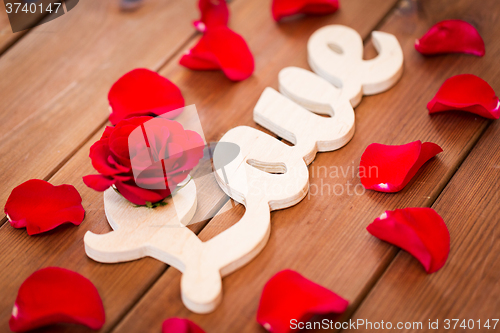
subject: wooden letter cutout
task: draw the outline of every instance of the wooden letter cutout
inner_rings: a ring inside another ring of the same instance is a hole
[[[372,94],[388,90],[401,75],[403,58],[400,46],[394,36],[379,32],[373,32],[374,43],[380,53],[377,59],[362,61],[363,44],[360,36],[352,29],[338,25],[323,27],[312,35],[308,44],[309,61],[316,74],[301,68],[287,67],[279,73],[280,93],[271,88],[265,89],[254,109],[254,121],[293,144],[290,146],[263,132],[247,126],[239,126],[227,132],[219,141],[234,143],[240,147],[239,156],[223,168],[216,167],[227,159],[222,148],[216,147],[213,158],[215,169],[214,175],[222,190],[246,208],[244,216],[235,225],[204,243],[186,227],[196,211],[196,185],[190,182],[166,201],[168,205],[153,209],[135,207],[112,189],[104,192],[105,213],[113,231],[101,236],[88,231],[84,239],[87,256],[97,261],[110,263],[128,261],[150,256],[168,264],[183,272],[181,283],[181,293],[184,304],[193,312],[206,313],[214,310],[221,300],[222,290],[221,278],[240,268],[254,258],[264,247],[270,235],[270,211],[287,208],[300,202],[307,194],[309,177],[307,165],[313,161],[317,152],[330,151],[344,147],[354,135],[355,121],[353,106],[359,102],[363,94]]]
[[[322,28],[313,33],[308,42],[308,62],[313,71],[343,91],[341,96],[350,100],[353,107],[358,105],[363,95],[372,95],[385,91],[394,85],[402,75],[403,53],[400,44],[392,34],[376,31],[372,32],[373,43],[379,54],[376,58],[369,60],[363,60],[363,43],[360,35],[354,30],[348,27],[339,25],[331,25]]]

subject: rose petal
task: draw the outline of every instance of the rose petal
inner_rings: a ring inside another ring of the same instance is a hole
[[[264,287],[260,301],[257,316],[258,323],[271,332],[276,333],[292,332],[290,321],[295,319],[301,322],[308,321],[314,314],[339,313],[343,313],[346,309],[348,305],[347,301],[333,292],[307,279],[295,271],[289,270],[283,270],[271,278]]]
[[[25,280],[19,289],[9,323],[10,329],[15,332],[21,332],[56,323],[69,323],[85,325],[94,330],[100,329],[106,320],[102,301],[97,290],[90,280],[75,272],[57,267],[48,267],[36,271]]]
[[[253,73],[254,67],[254,59],[248,46],[242,37],[225,26],[221,26],[210,29],[207,29],[203,36],[195,46],[179,60],[181,65],[193,70],[222,70],[227,77],[234,81],[240,81],[246,79]]]
[[[90,151],[89,157],[91,158],[93,167],[99,172],[105,175],[111,176],[112,175],[116,175],[121,173],[128,172],[131,168],[117,164],[110,154],[110,151],[107,138],[100,140],[96,142],[91,146]]]
[[[169,318],[163,322],[162,327],[162,333],[204,333],[206,332],[196,324],[189,319],[179,318]]]
[[[55,186],[45,181],[37,179],[33,179],[27,181],[13,189],[6,203],[4,210],[8,217],[12,226],[16,228],[26,227],[28,234],[33,235],[51,230],[64,223],[72,223],[78,226],[84,220],[85,211],[81,204],[82,198],[73,185],[65,185]]]
[[[160,115],[170,111],[177,111],[169,113],[168,118],[175,118],[183,109],[177,110],[185,106],[184,99],[178,87],[167,79],[154,72],[147,69],[139,68],[131,71],[127,73],[114,83],[109,92],[108,97],[109,102],[112,112],[109,117],[110,122],[115,125],[121,120],[130,117],[148,115]]]
[[[83,177],[82,177],[84,184],[93,189],[97,191],[102,192],[104,191],[114,184],[114,180],[105,176],[101,175],[88,175]]]
[[[430,114],[433,113],[452,110],[459,110],[474,113],[483,117],[491,119],[498,119],[500,116],[500,101],[491,87],[487,82],[476,76],[471,74],[463,74],[454,76],[446,80],[440,88],[435,96],[427,105]]]
[[[442,151],[441,147],[433,143],[429,142],[423,143],[420,140],[403,145],[386,145],[374,143],[367,147],[361,158],[359,172],[362,185],[366,188],[382,192],[397,192],[404,188],[422,165],[430,159]]]
[[[316,15],[329,14],[333,13],[338,10],[339,6],[338,0],[273,0],[272,5],[272,14],[275,21],[278,21],[283,18],[289,16],[299,14],[311,14]]]
[[[108,145],[111,152],[116,161],[123,166],[131,167],[130,158],[130,149],[128,142],[129,137],[132,132],[139,127],[145,123],[155,118],[147,116],[141,116],[139,117],[134,117],[122,120],[115,126],[113,131],[109,133],[109,137],[107,142],[104,143]],[[94,158],[91,153],[90,157],[93,159]]]
[[[367,228],[369,233],[378,238],[401,248],[413,255],[424,267],[427,273],[433,273],[443,267],[448,257],[450,246],[450,236],[446,225],[440,215],[430,208],[406,208],[393,211],[387,211],[378,218],[373,221]]]
[[[120,194],[128,200],[134,204],[139,205],[146,205],[147,202],[154,203],[158,202],[164,199],[171,194],[171,191],[166,184],[167,189],[162,190],[158,189],[152,190],[142,188],[122,182],[116,182],[115,185]]]
[[[415,42],[415,47],[417,51],[425,55],[431,55],[447,53],[465,53],[480,56],[484,56],[485,52],[485,45],[483,40],[476,29],[470,23],[460,20],[445,20],[436,24],[423,36]]]
[[[198,31],[205,32],[207,28],[222,26],[227,26],[229,18],[229,12],[228,7],[225,0],[200,0],[198,4],[201,14],[200,20],[192,22]]]

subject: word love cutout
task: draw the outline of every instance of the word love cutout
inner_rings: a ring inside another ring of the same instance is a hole
[[[284,68],[279,74],[280,93],[268,87],[264,90],[254,110],[254,121],[293,144],[290,146],[263,132],[247,126],[239,126],[227,132],[220,141],[233,143],[241,147],[238,156],[228,163],[221,144],[216,146],[214,153],[215,178],[223,191],[246,208],[244,216],[235,225],[204,243],[186,226],[196,212],[196,186],[192,181],[167,200],[167,205],[153,209],[135,207],[110,188],[104,194],[105,213],[113,231],[101,236],[88,231],[84,240],[87,255],[97,261],[110,263],[128,261],[150,256],[168,264],[183,272],[181,290],[183,302],[192,312],[207,313],[214,310],[221,300],[222,290],[221,278],[240,268],[254,258],[264,247],[270,235],[270,211],[289,207],[301,201],[308,193],[308,165],[314,160],[316,153],[336,150],[346,145],[353,136],[355,119],[353,107],[359,103],[363,95],[380,93],[394,85],[402,74],[403,54],[397,39],[392,35],[381,32],[373,32],[372,37],[379,56],[364,62],[362,39],[356,31],[344,26],[334,25],[321,28],[312,35],[308,43],[308,58],[310,66],[317,74],[295,67]],[[226,165],[222,169],[216,165]]]

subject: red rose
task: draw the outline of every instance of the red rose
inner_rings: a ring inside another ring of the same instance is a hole
[[[101,174],[97,175],[90,175],[83,177],[84,184],[97,191],[103,191],[114,185],[121,195],[131,202],[138,205],[144,205],[148,202],[154,203],[162,200],[167,197],[176,186],[187,177],[189,173],[198,163],[203,156],[204,142],[198,133],[189,130],[185,130],[181,124],[173,120],[144,116],[129,118],[121,121],[114,127],[106,127],[101,139],[92,145],[90,152],[93,167]],[[143,141],[129,142],[129,137],[132,132],[135,138],[139,132]],[[133,131],[138,127],[139,131]],[[147,135],[147,141],[143,136]]]

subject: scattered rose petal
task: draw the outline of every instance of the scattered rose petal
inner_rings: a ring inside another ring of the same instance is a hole
[[[198,31],[205,32],[207,28],[222,26],[227,26],[229,18],[229,12],[228,7],[225,0],[200,0],[198,4],[201,14],[200,20],[192,22]]]
[[[467,111],[490,119],[498,119],[500,116],[500,102],[494,91],[488,83],[480,78],[471,74],[463,74],[454,76],[446,80],[440,88],[435,96],[427,105],[430,114],[444,111],[455,110]]]
[[[333,13],[338,10],[339,6],[338,0],[273,0],[272,5],[272,14],[275,21],[278,21],[285,17],[298,14],[309,14],[318,15],[329,14]]]
[[[445,20],[436,24],[423,36],[415,42],[415,47],[417,51],[425,55],[431,55],[447,53],[463,53],[472,54],[478,56],[484,56],[485,52],[485,45],[483,40],[476,29],[470,23],[460,20]]]
[[[196,45],[179,60],[181,65],[193,70],[222,70],[227,77],[234,81],[240,81],[246,79],[253,73],[254,67],[254,59],[248,46],[242,37],[225,26],[221,26],[207,29],[202,37]]]
[[[39,234],[53,229],[62,224],[67,223],[72,223],[79,226],[84,219],[85,211],[81,203],[83,199],[73,185],[65,185],[55,186],[45,181],[37,179],[33,179],[25,182],[13,189],[6,203],[4,210],[11,224],[15,228],[26,228],[29,235]]]
[[[200,0],[198,5],[201,13],[201,19],[194,22],[195,27],[204,34],[195,46],[185,54],[180,60],[181,65],[193,70],[222,70],[227,77],[234,81],[240,81],[246,79],[253,73],[254,67],[254,60],[250,50],[245,40],[238,34],[227,27],[229,16],[229,11],[225,0]]]
[[[189,319],[179,318],[169,318],[163,322],[162,327],[162,333],[204,333],[206,332],[196,324]]]
[[[422,165],[430,159],[442,151],[441,147],[433,143],[429,142],[423,143],[420,140],[402,145],[386,145],[375,143],[369,145],[366,149],[361,158],[360,165],[360,177],[362,185],[367,189],[383,192],[397,192],[404,188]]]
[[[114,83],[109,92],[108,96],[111,112],[109,119],[113,125],[124,119],[136,116],[155,116],[170,112],[167,117],[171,119],[180,114],[185,104],[184,99],[178,87],[166,78],[161,76],[157,73],[147,69],[139,68],[131,71],[122,76],[119,80]]]
[[[301,322],[308,321],[312,316],[317,314],[338,313],[343,313],[346,309],[348,305],[347,301],[333,292],[307,279],[295,271],[289,270],[283,270],[272,277],[265,285],[261,297],[257,315],[257,322],[270,332],[277,333],[293,332],[290,326],[290,320],[295,319]]]
[[[102,301],[97,290],[90,280],[75,272],[57,267],[48,267],[36,271],[25,280],[19,289],[9,323],[10,329],[15,332],[22,332],[57,323],[69,323],[85,325],[94,330],[100,329],[106,320]]]
[[[424,267],[427,273],[433,273],[443,267],[448,257],[450,246],[450,236],[446,225],[440,215],[430,208],[406,208],[393,211],[387,211],[378,218],[373,221],[367,228],[369,233],[378,238],[401,248],[413,255]]]

